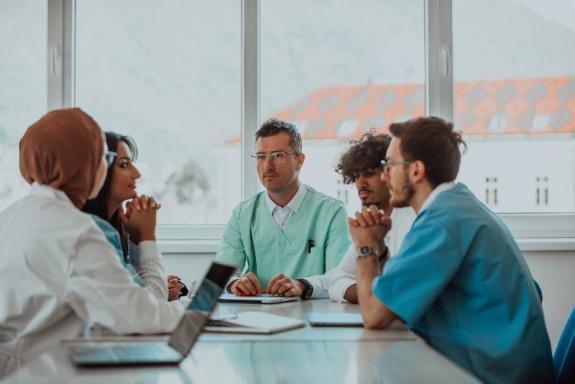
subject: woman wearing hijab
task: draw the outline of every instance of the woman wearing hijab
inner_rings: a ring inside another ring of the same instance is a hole
[[[158,299],[146,289],[134,284],[130,275],[122,266],[115,252],[91,217],[80,211],[86,200],[97,195],[104,181],[106,172],[106,150],[102,133],[95,120],[79,109],[64,109],[50,112],[28,128],[20,142],[20,172],[31,186],[30,193],[0,213],[0,376],[32,356],[57,344],[60,340],[78,336],[85,326],[101,325],[117,333],[148,333],[169,332],[176,326],[185,310],[180,303]]]
[[[140,174],[134,163],[138,154],[137,146],[134,140],[130,137],[107,131],[105,135],[108,149],[114,156],[114,160],[108,167],[105,182],[97,197],[87,201],[82,210],[93,215],[94,219],[105,235],[108,241],[114,246],[123,265],[130,273],[137,284],[148,287],[157,297],[172,300],[177,299],[188,291],[177,276],[168,275],[168,294],[166,298],[163,287],[166,283],[156,281],[154,270],[162,268],[161,264],[147,264],[141,260],[160,261],[159,251],[155,241],[156,237],[156,212],[161,206],[151,197],[144,195],[138,196],[136,190],[136,182]],[[141,259],[140,254],[153,253],[158,256],[152,258],[145,255]],[[121,205],[130,199],[124,211]]]

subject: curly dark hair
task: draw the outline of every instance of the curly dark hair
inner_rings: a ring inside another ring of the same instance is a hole
[[[355,175],[361,172],[371,169],[381,167],[381,160],[385,159],[387,149],[391,140],[390,136],[384,133],[378,134],[373,130],[371,130],[358,139],[350,141],[351,146],[346,152],[342,154],[338,163],[335,169],[338,174],[342,175],[344,184],[351,184],[355,182]]]

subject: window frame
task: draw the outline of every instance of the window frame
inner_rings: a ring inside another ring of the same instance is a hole
[[[425,42],[425,97],[426,113],[438,116],[452,122],[454,102],[452,0],[423,0],[424,4]],[[253,148],[253,138],[260,121],[259,108],[260,83],[259,72],[259,36],[260,0],[242,0],[242,78],[241,123],[242,201],[256,193],[259,187],[257,173],[249,157]],[[75,40],[76,0],[48,0],[48,32],[47,47],[48,95],[47,106],[48,110],[75,106]],[[558,214],[548,213],[531,214],[498,214],[508,226],[523,250],[555,250],[560,251],[575,250],[575,213]],[[214,253],[225,225],[191,225],[159,225],[158,238],[164,251],[170,253]]]

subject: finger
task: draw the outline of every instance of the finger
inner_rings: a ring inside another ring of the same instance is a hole
[[[239,284],[241,284],[242,290],[247,293],[254,295],[258,293],[257,289],[250,279],[246,276],[247,277],[240,278],[240,280]]]
[[[158,205],[159,205],[155,200],[153,197],[150,197],[149,201],[149,205],[151,209],[157,209]]]
[[[295,288],[293,287],[285,292],[284,292],[283,296],[289,297],[296,296],[297,296],[297,292]]]
[[[270,288],[269,291],[269,293],[273,295],[280,294],[279,291],[283,284],[290,280],[283,276],[282,277],[282,278],[277,279]]]
[[[231,291],[234,294],[239,296],[242,295],[247,294],[247,292],[244,292],[242,288],[243,286],[240,280],[238,279],[232,284]]]
[[[357,221],[353,218],[348,218],[348,223],[349,227],[358,227],[359,225]]]
[[[293,287],[290,281],[289,281],[282,283],[279,287],[277,292],[278,292],[279,295],[282,296],[288,291],[292,289]]]
[[[364,209],[361,214],[361,215],[369,226],[371,226],[375,225],[376,222],[371,214],[371,211],[366,209]]]
[[[149,204],[148,197],[146,195],[142,195],[140,198],[140,202],[143,209],[148,209],[148,202]]]
[[[168,275],[168,280],[177,279],[177,280],[181,280],[179,276],[175,275]]]
[[[381,225],[385,226],[386,227],[391,227],[392,223],[391,218],[385,215],[381,217],[380,220]]]
[[[140,211],[142,209],[140,201],[137,197],[130,202],[130,204],[131,208],[136,211]]]
[[[276,282],[284,277],[284,275],[280,273],[272,278],[269,282],[265,290],[266,292],[271,294],[272,287],[273,287]]]
[[[242,291],[240,290],[238,286],[239,280],[235,280],[237,281],[233,282],[230,288],[231,293],[235,294],[236,295],[241,295]]]
[[[264,292],[263,288],[262,288],[260,283],[255,274],[251,272],[249,272],[246,276],[250,281],[253,285],[255,290],[254,294],[259,294]]]
[[[356,221],[358,222],[359,226],[364,227],[368,226],[368,224],[366,220],[363,216],[362,213],[358,212],[356,214]]]

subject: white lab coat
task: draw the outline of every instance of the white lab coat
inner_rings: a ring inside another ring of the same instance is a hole
[[[122,266],[113,247],[109,244],[91,217],[77,209],[63,192],[50,187],[33,184],[31,193],[0,213],[0,376],[18,364],[64,339],[78,336],[86,326],[102,326],[118,333],[158,333],[171,331],[177,324],[184,312],[183,304],[157,298],[147,289],[136,285],[129,274]],[[158,258],[158,253],[150,252],[140,256]],[[160,260],[140,260],[149,265],[157,264]],[[164,275],[158,277],[166,284]]]
[[[324,284],[328,284],[329,298],[335,301],[346,302],[344,295],[347,289],[352,285],[356,283],[356,266],[357,252],[353,243],[342,259],[339,265],[326,273],[326,280]],[[385,238],[385,243],[388,247],[389,257],[393,257],[400,249],[404,238],[406,234],[410,229],[412,224],[416,217],[415,213],[411,207],[393,209],[391,216],[392,226]]]

